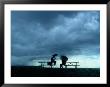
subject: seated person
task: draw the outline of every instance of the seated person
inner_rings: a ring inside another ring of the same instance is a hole
[[[60,68],[64,68],[63,67],[64,64],[65,66],[68,59],[66,56],[61,56],[62,64],[60,64]]]

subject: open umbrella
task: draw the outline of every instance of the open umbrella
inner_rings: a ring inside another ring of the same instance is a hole
[[[59,54],[54,54],[51,56],[57,56]]]

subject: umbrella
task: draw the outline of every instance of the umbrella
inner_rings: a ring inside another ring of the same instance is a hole
[[[57,56],[59,54],[54,54],[51,56]]]

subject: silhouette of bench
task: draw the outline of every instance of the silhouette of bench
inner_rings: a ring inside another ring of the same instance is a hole
[[[68,65],[69,66],[75,66],[75,68],[76,68],[81,65],[77,64],[80,62],[67,62],[65,66],[66,69]]]
[[[46,63],[48,65],[51,66],[52,69],[53,63],[51,62],[41,61],[37,62],[41,64],[39,65],[42,67],[44,67]],[[56,61],[55,62],[56,64]]]
[[[41,61],[39,62],[37,62],[41,64],[41,67],[44,67],[44,64],[48,62]]]

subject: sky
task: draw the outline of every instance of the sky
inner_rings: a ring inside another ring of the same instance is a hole
[[[83,61],[82,64],[82,66],[87,67],[91,67],[93,63],[95,66],[93,67],[99,67],[100,51],[100,11],[12,11],[11,14],[11,57],[12,65],[37,65],[37,61],[40,60],[49,60],[54,53],[57,53],[58,55],[57,60],[60,61],[59,58],[62,55],[66,55],[69,59],[69,61],[75,60],[78,61]],[[85,61],[85,66],[84,64]]]

